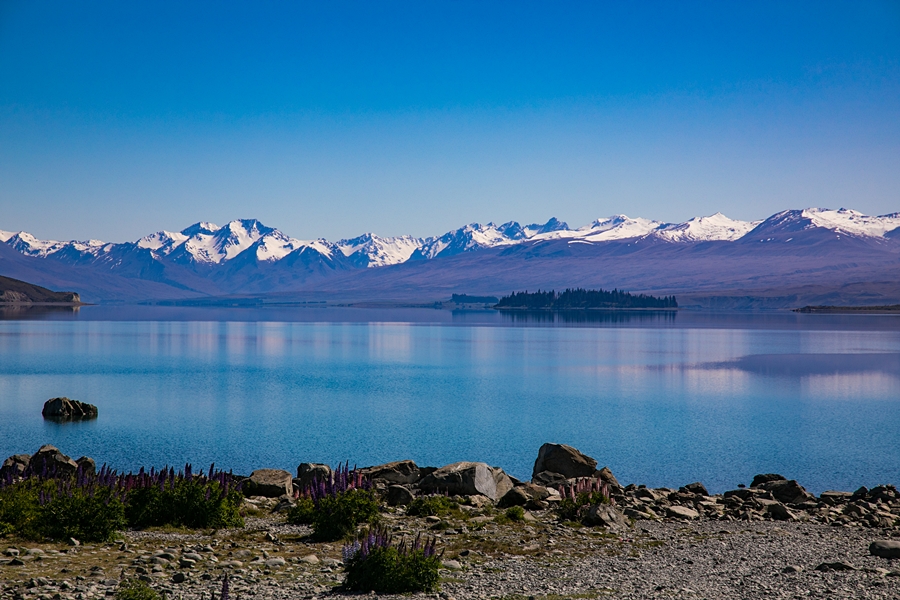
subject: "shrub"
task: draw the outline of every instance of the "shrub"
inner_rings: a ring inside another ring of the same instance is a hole
[[[321,499],[316,507],[312,523],[314,538],[320,541],[337,541],[355,533],[357,526],[364,523],[375,523],[378,517],[378,502],[371,490],[353,489],[331,496],[327,496]]]
[[[209,477],[193,475],[190,465],[186,465],[185,470],[176,474],[173,469],[164,469],[157,474],[153,470],[148,474],[141,472],[136,476],[126,476],[126,481],[130,484],[127,496],[126,513],[129,524],[138,528],[169,525],[179,527],[200,528],[239,527],[244,525],[239,510],[243,497],[237,486],[233,486],[233,479],[226,474],[213,473],[211,466]]]
[[[435,553],[435,538],[423,543],[419,535],[410,547],[403,542],[396,546],[392,545],[392,536],[384,529],[375,529],[367,534],[362,540],[345,547],[343,551],[346,574],[344,584],[349,591],[370,592],[393,594],[416,592],[431,592],[436,591],[439,578],[440,556]]]
[[[115,593],[115,600],[159,600],[163,597],[143,581],[131,579],[132,580],[126,580],[119,584],[118,588]]]
[[[523,507],[519,506],[514,506],[509,508],[505,512],[505,517],[509,520],[515,522],[520,522],[524,520],[525,516],[525,512]]]
[[[442,516],[454,509],[457,509],[459,505],[445,496],[437,495],[416,497],[407,507],[407,515],[412,516]]]
[[[379,502],[370,488],[370,484],[355,468],[351,471],[347,462],[343,467],[339,466],[326,481],[315,480],[297,499],[297,503],[288,514],[288,521],[295,524],[311,524],[313,529],[313,538],[319,541],[336,541],[347,537],[355,532],[358,525],[365,523],[374,524],[378,519]]]
[[[106,541],[117,530],[130,526],[140,528],[155,525],[169,525],[195,527],[242,526],[243,522],[238,510],[242,497],[231,475],[215,471],[210,467],[209,475],[194,475],[187,464],[183,472],[175,473],[174,469],[120,475],[103,465],[97,473],[87,473],[80,469],[73,475],[51,475],[28,472],[22,481],[0,480],[0,533],[16,533],[30,539],[50,538],[59,540],[71,537],[85,541]]]
[[[567,487],[560,486],[559,491],[562,498],[557,508],[557,512],[561,521],[580,522],[591,506],[610,503],[608,485],[599,478],[595,481],[582,479]]]
[[[296,525],[310,525],[314,522],[316,505],[310,497],[300,496],[292,508],[287,512],[287,519],[288,523]]]

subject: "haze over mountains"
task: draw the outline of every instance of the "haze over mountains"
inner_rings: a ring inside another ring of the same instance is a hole
[[[381,237],[372,233],[337,241],[296,239],[252,219],[232,221],[222,226],[201,221],[179,232],[160,231],[128,243],[40,240],[26,232],[0,231],[0,274],[48,287],[78,291],[84,301],[119,302],[192,299],[236,295],[288,299],[321,299],[343,301],[438,301],[454,293],[506,294],[513,290],[577,286],[627,289],[636,292],[678,294],[682,305],[713,306],[786,306],[802,303],[879,303],[900,301],[900,213],[872,217],[849,209],[811,209],[782,211],[760,222],[736,221],[718,213],[675,224],[618,215],[575,229],[554,218],[543,224],[521,225],[513,221],[499,225],[473,223],[436,237]]]

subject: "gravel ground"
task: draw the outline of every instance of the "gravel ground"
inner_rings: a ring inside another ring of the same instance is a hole
[[[612,534],[603,529],[559,524],[548,510],[523,523],[499,523],[489,516],[443,523],[438,543],[445,551],[440,594],[431,597],[463,599],[478,598],[538,599],[585,598],[900,598],[900,562],[868,555],[870,541],[900,536],[900,530],[774,521],[734,522],[709,520],[683,521],[640,521],[623,533]],[[123,543],[73,548],[57,544],[5,544],[18,548],[22,565],[0,564],[0,597],[5,599],[80,600],[113,596],[120,579],[142,576],[170,598],[207,599],[220,590],[223,573],[231,574],[231,598],[285,599],[339,597],[343,575],[340,560],[341,545],[309,543],[307,528],[287,525],[278,514],[250,519],[244,529],[214,532],[129,532]],[[405,516],[400,509],[384,517],[399,537],[434,527],[433,521]],[[822,572],[815,568],[823,563],[843,563],[848,570]],[[179,562],[190,554],[198,559],[185,567]]]

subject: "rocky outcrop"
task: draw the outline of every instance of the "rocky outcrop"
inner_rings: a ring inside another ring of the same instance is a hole
[[[45,419],[58,420],[81,420],[97,418],[98,414],[98,410],[96,406],[91,404],[70,399],[66,397],[58,397],[47,400],[43,407],[42,414]]]
[[[50,476],[63,476],[75,474],[78,469],[78,464],[68,456],[52,445],[44,445],[29,460],[29,467],[30,471],[36,474]]]
[[[261,496],[269,498],[275,498],[286,494],[290,495],[293,494],[293,483],[291,474],[287,471],[275,469],[259,469],[252,472],[250,476],[244,483],[242,488],[246,496]]]
[[[75,461],[78,466],[84,474],[88,475],[92,475],[96,473],[96,462],[90,457],[83,456]]]
[[[512,482],[503,470],[480,462],[458,462],[443,467],[426,476],[420,483],[420,488],[426,493],[445,493],[464,496],[482,495],[494,501],[504,496],[513,486]]]

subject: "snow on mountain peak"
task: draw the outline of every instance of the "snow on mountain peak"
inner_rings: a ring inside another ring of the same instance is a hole
[[[874,237],[884,237],[885,233],[900,227],[900,213],[896,213],[879,216],[869,216],[854,210],[843,208],[836,210],[817,208],[809,208],[801,211],[801,216],[810,220],[814,226],[820,227],[851,235]]]
[[[761,221],[749,222],[731,219],[719,212],[718,212],[710,216],[694,217],[683,223],[670,225],[655,231],[654,235],[671,242],[710,241],[733,241],[742,237],[758,225]]]
[[[6,242],[15,235],[15,232],[11,232],[0,230],[0,242],[4,243]]]
[[[174,233],[163,230],[140,238],[136,243],[138,247],[161,252],[166,255],[173,249],[187,240],[189,236],[182,233]]]
[[[387,237],[381,237],[371,233],[367,233],[355,238],[339,240],[335,245],[341,252],[359,266],[374,267],[386,266],[406,262],[414,252],[424,244],[425,240],[411,236]]]

